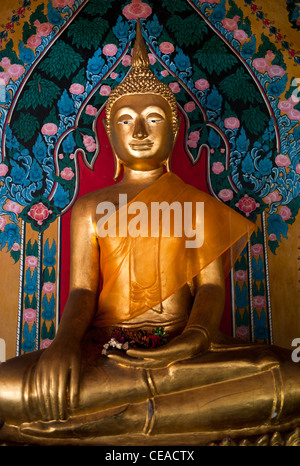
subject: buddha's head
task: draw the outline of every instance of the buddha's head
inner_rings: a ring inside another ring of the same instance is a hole
[[[140,23],[138,20],[136,39],[133,53],[131,70],[123,82],[114,89],[107,100],[106,109],[106,128],[117,163],[115,179],[119,176],[120,163],[132,169],[144,171],[155,169],[164,165],[168,167],[169,159],[175,143],[179,127],[179,121],[176,100],[173,93],[169,87],[161,82],[152,72],[149,68],[149,62],[148,55],[142,35]]]

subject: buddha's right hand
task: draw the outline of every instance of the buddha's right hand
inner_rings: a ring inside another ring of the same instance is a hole
[[[78,401],[79,393],[79,379],[81,358],[80,345],[76,342],[56,340],[42,353],[35,370],[35,385],[38,404],[44,421],[65,419],[67,411],[68,398],[71,408],[75,407]]]

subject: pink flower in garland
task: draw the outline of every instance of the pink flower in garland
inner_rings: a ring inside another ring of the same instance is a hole
[[[83,136],[83,143],[85,147],[88,152],[92,152],[96,150],[97,146],[95,141],[93,137],[92,136],[84,135]]]
[[[8,166],[6,164],[2,163],[0,165],[0,177],[4,177],[7,173],[8,170]]]
[[[212,168],[213,173],[217,175],[223,172],[224,170],[224,165],[220,162],[214,162]]]
[[[225,202],[226,202],[233,199],[233,191],[229,189],[222,189],[221,191],[220,189],[219,195],[218,193],[220,199]]]
[[[234,117],[227,117],[229,118],[225,118],[224,122],[225,128],[230,129],[236,129],[240,127],[240,123],[239,119],[238,119]]]
[[[73,83],[70,87],[69,89],[70,93],[75,94],[73,95],[78,95],[83,94],[84,90],[85,90],[84,86],[78,83]]]
[[[282,154],[276,155],[275,162],[278,167],[288,167],[290,165],[290,161],[288,157]]]
[[[140,0],[132,0],[132,2],[124,7],[123,12],[124,15],[128,20],[133,19],[135,20],[141,18],[146,18],[151,15],[152,11],[151,7],[147,4],[143,2]]]
[[[33,205],[28,213],[28,217],[29,215],[33,220],[37,221],[38,225],[42,225],[44,220],[46,220],[52,212],[52,211],[47,208],[41,201],[40,203]]]
[[[200,79],[196,81],[195,84],[196,89],[204,91],[205,90],[209,88],[210,86],[209,82],[205,79]]]
[[[263,252],[263,245],[261,243],[257,243],[255,244],[251,247],[251,251],[253,255],[261,255]]]
[[[252,65],[256,70],[263,73],[269,69],[270,68],[270,64],[269,61],[264,58],[257,58],[253,60]]]
[[[247,217],[251,214],[250,213],[256,210],[256,208],[260,206],[260,204],[258,203],[252,198],[246,194],[236,203],[236,207],[237,207],[243,212],[244,212]]]
[[[187,102],[184,106],[184,110],[189,113],[195,110],[196,107],[194,102],[192,101]]]
[[[266,300],[265,296],[259,295],[253,297],[253,306],[257,309],[262,309],[266,307]]]
[[[21,65],[19,64],[13,64],[9,66],[7,70],[8,75],[13,79],[17,79],[25,72],[25,68]]]
[[[248,279],[248,274],[246,270],[239,269],[234,272],[234,279],[239,282],[243,282]]]
[[[233,31],[238,29],[238,25],[237,24],[240,18],[240,17],[236,15],[234,18],[225,18],[222,22],[223,27],[228,31]]]
[[[43,36],[46,37],[50,34],[53,28],[52,24],[51,24],[47,22],[43,23],[39,23],[41,22],[37,20],[33,22],[36,27],[36,34],[41,37]]]

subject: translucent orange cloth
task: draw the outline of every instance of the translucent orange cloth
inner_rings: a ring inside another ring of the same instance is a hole
[[[185,183],[173,173],[166,173],[150,186],[142,191],[130,202],[109,218],[110,225],[110,235],[99,238],[101,254],[100,264],[102,276],[102,289],[99,299],[98,311],[93,324],[97,326],[108,326],[118,324],[139,315],[163,301],[195,276],[209,264],[222,255],[225,276],[228,274],[245,245],[255,227],[253,223],[211,196]],[[182,235],[176,237],[179,217],[171,223],[171,235],[165,236],[161,214],[159,226],[160,232],[158,236],[153,237],[153,219],[150,214],[155,202],[165,202],[165,214],[169,213],[168,207],[177,201],[182,207],[183,218],[185,205],[193,205],[192,226],[202,231],[200,247],[187,247],[187,241],[191,240],[191,232],[185,233],[184,223],[182,219]],[[131,237],[130,223],[137,215],[129,214],[130,206],[142,206],[138,202],[147,207],[148,228],[143,230],[144,237]],[[124,220],[124,213],[127,218],[127,232],[118,235],[118,228]],[[111,232],[116,230],[118,236],[112,237]],[[201,203],[203,210],[195,208]]]

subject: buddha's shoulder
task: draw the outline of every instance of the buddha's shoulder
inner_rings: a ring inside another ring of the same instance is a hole
[[[112,185],[86,194],[77,199],[73,207],[73,211],[79,211],[84,212],[87,214],[94,213],[99,203],[106,202],[111,202],[115,203],[120,191],[119,187],[116,185]]]

